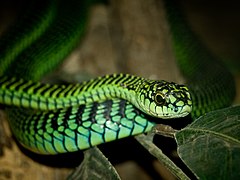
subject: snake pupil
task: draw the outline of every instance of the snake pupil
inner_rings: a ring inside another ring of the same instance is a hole
[[[165,102],[163,95],[160,93],[159,93],[155,95],[155,102],[159,105],[163,105]]]

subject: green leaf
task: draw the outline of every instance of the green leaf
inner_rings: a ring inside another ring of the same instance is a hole
[[[237,106],[211,112],[201,117],[185,128],[179,131],[175,134],[175,138],[177,142],[178,146],[178,153],[180,157],[193,172],[198,177],[202,179],[238,179],[240,176],[240,106]]]
[[[69,175],[68,180],[73,180],[77,179],[86,180],[105,179],[109,179],[120,180],[120,178],[116,171],[112,165],[97,147],[94,147],[84,151],[84,159],[80,166],[77,167],[72,174]]]

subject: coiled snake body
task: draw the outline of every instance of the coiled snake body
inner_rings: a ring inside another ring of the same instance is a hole
[[[39,8],[37,0],[31,2],[36,9],[33,17],[29,15],[34,12],[34,8],[25,14],[13,28],[4,35],[0,43],[0,103],[8,105],[6,110],[12,131],[19,142],[32,151],[44,154],[55,154],[85,149],[103,143],[148,131],[154,126],[153,122],[148,121],[148,115],[165,119],[185,116],[192,111],[192,117],[197,117],[208,111],[229,105],[234,95],[234,85],[231,74],[210,55],[205,49],[196,47],[202,47],[194,37],[191,32],[187,30],[183,32],[183,24],[179,16],[174,14],[173,4],[166,4],[170,24],[173,34],[173,42],[180,65],[189,81],[189,89],[183,85],[161,81],[148,80],[140,77],[124,74],[118,74],[108,75],[78,84],[62,85],[54,85],[39,83],[41,77],[60,63],[72,49],[83,35],[87,14],[87,10],[91,3],[90,1],[84,1],[78,2],[73,0],[65,1],[39,1],[43,5]],[[214,64],[214,69],[205,68],[207,61],[210,67]],[[199,68],[207,72],[202,74],[195,70]],[[223,89],[230,84],[231,88]],[[205,74],[208,79],[202,79]],[[194,57],[196,61],[189,61]],[[183,38],[190,36],[187,40]]]

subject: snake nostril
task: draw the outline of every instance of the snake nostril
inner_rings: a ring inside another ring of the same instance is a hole
[[[178,111],[178,107],[175,107],[174,110],[174,112],[177,112]]]

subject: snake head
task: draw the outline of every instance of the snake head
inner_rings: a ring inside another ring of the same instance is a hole
[[[171,82],[161,81],[147,80],[143,80],[138,86],[136,95],[137,97],[137,101],[139,108],[148,114],[152,116],[164,119],[183,117],[187,115],[191,112],[192,108],[192,103],[190,94],[187,87],[183,85],[181,85]]]

